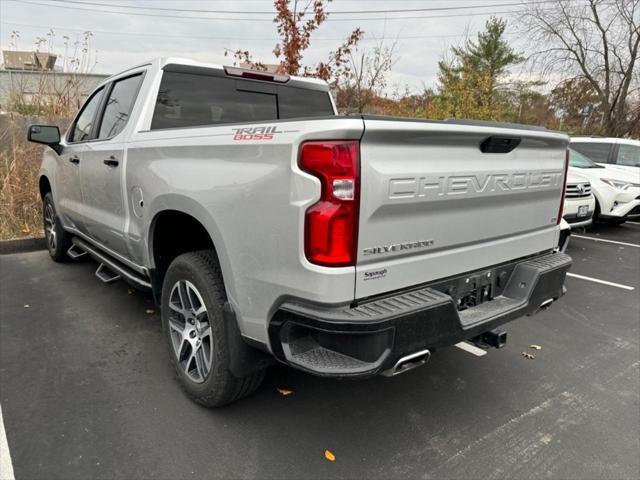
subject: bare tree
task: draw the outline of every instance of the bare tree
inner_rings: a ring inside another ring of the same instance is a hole
[[[540,47],[531,59],[542,63],[546,72],[561,73],[565,79],[584,79],[593,91],[598,101],[597,109],[601,114],[601,133],[612,136],[628,135],[640,120],[639,98],[640,94],[640,78],[637,65],[639,57],[640,37],[640,0],[586,0],[578,2],[567,0],[558,0],[552,3],[531,2],[519,18],[530,38],[530,43]]]
[[[71,117],[84,102],[87,86],[85,74],[92,73],[93,68],[97,65],[97,54],[91,47],[92,32],[86,30],[82,36],[82,40],[77,40],[71,44],[69,36],[64,36],[64,54],[58,55],[55,43],[56,33],[51,29],[43,36],[37,36],[34,43],[36,53],[44,53],[56,56],[62,71],[45,69],[35,70],[27,74],[17,73],[11,77],[11,83],[7,88],[8,101],[6,106],[9,110],[25,114],[48,115],[64,118]],[[12,46],[16,47],[16,41],[20,36],[20,32],[14,30],[11,35]]]
[[[344,70],[338,78],[337,87],[338,105],[341,110],[362,113],[370,106],[374,98],[381,96],[383,90],[387,85],[387,75],[397,60],[395,56],[397,44],[397,39],[389,44],[382,38],[376,42],[375,46],[369,50],[359,50],[349,52]]]

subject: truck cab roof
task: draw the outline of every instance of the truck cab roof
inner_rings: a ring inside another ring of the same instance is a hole
[[[315,78],[295,76],[296,75],[278,75],[273,73],[233,66],[227,66],[220,64],[198,61],[191,59],[177,57],[159,57],[146,62],[141,63],[113,75],[106,79],[101,83],[106,83],[114,78],[143,67],[150,66],[155,70],[162,70],[170,66],[181,66],[194,71],[213,70],[224,72],[231,76],[243,76],[242,73],[254,75],[243,75],[247,78],[260,81],[268,81],[268,76],[279,76],[283,79],[279,83],[290,83],[296,86],[328,91],[329,87],[325,81]],[[265,78],[258,78],[263,75]]]

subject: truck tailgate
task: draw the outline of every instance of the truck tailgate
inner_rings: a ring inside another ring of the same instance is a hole
[[[558,233],[557,220],[562,195],[568,137],[551,131],[447,122],[406,121],[364,117],[365,129],[361,142],[361,189],[355,297],[362,298],[482,268],[551,249],[556,246]],[[511,151],[496,153],[507,142]]]

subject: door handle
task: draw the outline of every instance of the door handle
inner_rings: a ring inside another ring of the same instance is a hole
[[[116,167],[119,165],[119,161],[113,156],[111,156],[107,159],[104,159],[103,162],[106,165],[110,167]]]
[[[77,156],[76,156],[69,157],[68,161],[74,164],[79,164],[80,160],[81,159]]]

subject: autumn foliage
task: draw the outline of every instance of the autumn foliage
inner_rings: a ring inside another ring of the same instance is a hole
[[[303,65],[303,57],[305,52],[310,46],[313,32],[327,19],[328,15],[325,9],[325,0],[315,0],[307,2],[301,2],[297,0],[275,0],[274,5],[276,12],[274,20],[280,40],[273,49],[273,53],[278,61],[276,72],[284,74],[316,77],[331,83],[335,83],[339,77],[345,75],[348,70],[347,57],[362,38],[364,33],[360,28],[356,28],[336,49],[330,52],[326,61],[322,61],[313,66]],[[254,60],[249,50],[237,50],[232,52],[236,62],[248,65],[252,68],[259,70],[266,70],[267,66],[261,62]]]
[[[378,38],[376,43],[363,45],[364,32],[357,27],[338,45],[326,51],[323,60],[311,64],[305,59],[317,30],[332,14],[326,9],[331,0],[274,0],[274,21],[279,39],[274,46],[275,65],[268,65],[255,58],[249,50],[226,51],[237,63],[261,70],[274,70],[279,73],[320,78],[328,82],[340,113],[368,113],[429,119],[465,118],[533,124],[578,135],[600,134],[640,138],[640,28],[639,24],[640,0],[596,0],[544,2],[523,1],[524,14],[513,20],[528,40],[526,52],[515,51],[506,38],[507,22],[500,18],[490,18],[479,34],[441,52],[436,85],[417,91],[391,83],[391,72],[399,58],[396,39]],[[48,77],[44,72],[35,92],[19,87],[11,91],[6,106],[9,114],[0,116],[0,239],[42,234],[37,177],[41,148],[27,142],[24,133],[27,123],[54,123],[63,127],[68,124],[69,116],[79,108],[79,83],[66,84],[52,95],[46,87]],[[85,32],[83,41],[71,44],[68,37],[63,37],[65,54],[60,57],[65,72],[85,73],[93,67],[95,57],[91,52],[91,32]],[[52,51],[55,32],[51,31],[35,41],[35,49]],[[531,66],[533,61],[540,62],[534,76],[521,75],[523,65]],[[12,31],[9,46],[15,49],[19,31]],[[545,73],[553,73],[550,84],[540,80]],[[425,62],[417,56],[411,62]]]

